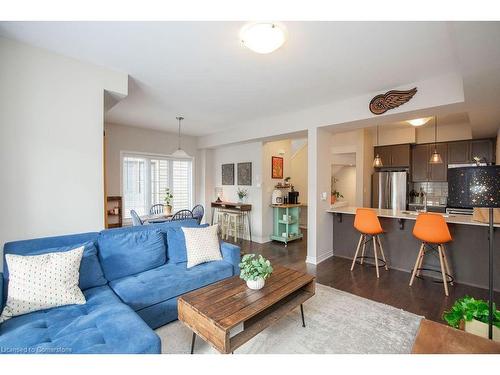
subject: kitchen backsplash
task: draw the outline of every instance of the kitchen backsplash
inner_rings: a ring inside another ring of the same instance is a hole
[[[427,205],[447,205],[448,189],[448,182],[415,182],[411,188],[417,192],[419,192],[421,187],[427,195]],[[409,203],[414,203],[413,199]]]

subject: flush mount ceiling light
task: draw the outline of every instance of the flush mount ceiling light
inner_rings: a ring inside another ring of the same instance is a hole
[[[264,54],[270,53],[278,49],[284,44],[286,37],[284,28],[274,23],[253,23],[242,28],[240,35],[241,42],[248,48],[257,53]]]
[[[431,118],[432,117],[429,117],[425,118],[419,118],[406,121],[411,125],[415,127],[421,126],[427,123]]]

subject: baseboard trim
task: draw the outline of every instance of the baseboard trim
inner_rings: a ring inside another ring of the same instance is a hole
[[[317,257],[313,257],[307,256],[306,259],[306,263],[317,265],[330,258],[333,257],[333,250],[331,251],[326,252],[328,253],[321,254],[321,255]]]

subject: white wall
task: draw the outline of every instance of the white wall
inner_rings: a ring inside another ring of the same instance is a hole
[[[109,196],[116,195],[121,195],[120,168],[121,170],[120,151],[126,151],[155,154],[168,155],[177,150],[178,144],[178,134],[136,127],[107,123],[105,124],[106,138],[106,181],[107,193]],[[182,136],[181,147],[191,156],[195,159],[193,165],[195,175],[198,167],[196,159],[197,151],[197,138],[188,136]],[[195,185],[193,194],[195,201],[197,196]],[[197,179],[192,179],[196,186]]]
[[[3,218],[0,227],[0,247],[7,241],[54,235],[100,230],[104,225],[103,136],[103,120],[104,90],[109,90],[124,96],[127,92],[128,79],[126,74],[115,72],[71,59],[37,48],[0,38],[0,154],[1,158],[0,173],[2,177],[0,200]]]
[[[440,125],[438,121],[437,134],[437,142],[443,142],[461,140],[472,139],[472,128],[470,124],[452,124]],[[428,125],[423,126],[416,129],[416,143],[429,143],[434,142],[434,138],[435,134],[434,128],[433,121],[430,121]]]
[[[308,167],[308,163],[307,159],[308,151],[308,147],[306,143],[305,145],[292,154],[291,161],[291,171],[290,173],[291,181],[294,186],[295,190],[299,192],[299,201],[304,204],[307,204],[308,180],[307,181],[308,173],[307,171]]]
[[[329,195],[331,187],[331,177],[330,170],[331,160],[330,156],[331,148],[331,134],[323,128],[314,128],[308,130],[308,179],[309,183],[308,196],[308,219],[307,254],[306,262],[314,264],[317,264],[333,255],[332,236],[332,215],[326,212],[330,205]],[[326,193],[326,200],[322,199],[322,193]]]
[[[305,142],[301,143],[301,146],[294,151],[294,141],[292,141],[291,174],[290,172],[291,181],[294,186],[295,190],[299,192],[299,202],[303,204],[300,211],[299,223],[302,228],[307,228],[307,210],[308,188],[308,151],[307,138]]]
[[[2,219],[0,226],[0,248],[6,241],[99,230],[104,227],[103,134],[104,90],[112,91],[124,97],[127,93],[128,77],[124,74],[81,62],[23,44],[0,38],[0,159],[0,174],[2,178],[0,200]]]
[[[248,194],[247,203],[252,204],[251,218],[252,230],[252,240],[258,242],[267,242],[268,238],[263,235],[262,216],[263,205],[262,200],[262,160],[263,146],[261,142],[254,142],[250,143],[233,145],[222,147],[212,150],[210,156],[211,162],[206,164],[214,177],[211,182],[207,172],[205,188],[210,201],[216,200],[215,191],[215,187],[222,187],[224,200],[231,201],[238,201],[237,192],[237,162],[252,162],[252,186],[240,186],[248,190]],[[222,186],[222,164],[235,163],[235,185],[231,186],[226,185]],[[207,218],[210,217],[210,213]]]
[[[336,190],[345,197],[338,200],[342,201],[346,201],[350,206],[355,205],[356,199],[356,166],[337,166],[332,169],[333,176],[338,180],[335,184]]]
[[[323,154],[322,158],[329,158],[332,164],[342,164],[351,158],[354,153],[355,156],[356,174],[355,199],[349,203],[357,206],[370,205],[371,185],[371,175],[373,171],[372,165],[373,159],[373,142],[370,129],[359,129],[351,131],[330,134],[330,141],[329,154]]]

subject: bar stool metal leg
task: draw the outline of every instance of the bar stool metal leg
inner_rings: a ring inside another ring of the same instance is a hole
[[[385,269],[388,270],[388,266],[387,263],[383,249],[381,242],[380,237],[378,234],[376,237],[378,242],[381,253],[381,255],[385,265]]]
[[[378,279],[379,277],[379,269],[378,258],[377,247],[376,240],[375,236],[372,236],[373,247],[374,251],[374,258],[376,269],[376,273]]]
[[[416,275],[419,264],[421,260],[422,257],[423,259],[423,255],[424,243],[422,243],[415,263],[410,281],[409,286],[412,286],[414,279]]]
[[[360,239],[359,239],[357,247],[352,263],[351,267],[351,271],[353,271],[354,266],[357,259],[357,258],[361,244],[361,243],[364,239],[364,235],[360,235]]]
[[[445,294],[447,296],[449,296],[447,278],[446,273],[444,267],[444,262],[443,260],[444,256],[441,245],[438,245],[438,250],[440,261],[440,265],[443,282]]]
[[[191,349],[190,354],[193,354],[194,352],[194,348],[196,337],[196,333],[193,332],[192,336]]]

